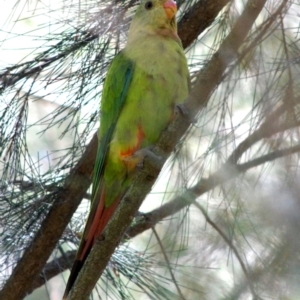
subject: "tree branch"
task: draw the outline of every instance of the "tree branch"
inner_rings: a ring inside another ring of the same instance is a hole
[[[205,0],[200,0],[190,7],[188,11],[184,15],[180,21],[178,28],[178,33],[182,41],[183,47],[186,48],[190,46],[206,28],[208,28],[213,22],[222,9],[231,1],[229,0],[219,0],[215,1]]]
[[[0,299],[12,300],[23,299],[28,291],[32,290],[31,286],[41,272],[49,257],[63,233],[65,228],[81,201],[91,183],[90,177],[92,172],[97,148],[97,135],[95,134],[83,155],[75,167],[67,177],[64,186],[57,191],[59,192],[50,195],[55,199],[51,208],[29,247],[24,252],[22,257],[14,269],[10,277],[0,292]]]
[[[300,151],[300,144],[293,147],[272,152],[243,164],[231,164],[229,160],[221,166],[221,168],[207,178],[202,178],[192,187],[176,197],[172,200],[148,213],[143,214],[144,221],[138,223],[130,227],[126,233],[126,238],[130,239],[151,228],[164,219],[178,212],[190,204],[191,201],[195,201],[195,199],[212,189],[229,181],[244,173],[250,169],[282,157],[296,153]],[[191,199],[190,201],[186,200]]]
[[[36,289],[42,286],[47,283],[47,281],[54,277],[58,275],[72,266],[77,251],[76,250],[72,250],[67,252],[63,255],[58,258],[57,258],[46,264],[44,268],[43,267],[43,271],[39,276],[33,283],[28,293],[32,292]]]
[[[263,164],[288,155],[291,155],[300,151],[300,145],[296,145],[296,146],[289,148],[272,152],[259,158],[255,159],[243,164],[230,165],[230,169],[235,171],[228,177],[228,168],[229,160],[217,171],[214,174],[207,178],[203,178],[195,185],[180,195],[175,197],[174,199],[148,213],[143,214],[143,220],[132,226],[125,232],[125,236],[126,240],[130,239],[153,227],[164,219],[173,215],[192,203],[199,197],[215,187],[235,178],[240,175],[253,168]],[[52,261],[45,266],[46,273],[44,272],[45,277],[48,280],[70,267],[69,263],[66,264],[64,256]],[[47,282],[41,275],[35,282],[32,290],[41,286]],[[76,251],[70,251],[66,253],[68,261],[73,261],[75,258]],[[218,181],[215,180],[219,177]]]

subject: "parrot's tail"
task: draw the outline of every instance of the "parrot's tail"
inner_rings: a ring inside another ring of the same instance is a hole
[[[101,195],[99,203],[95,214],[89,216],[92,220],[88,219],[87,222],[82,240],[77,253],[76,258],[73,264],[70,275],[68,280],[63,298],[63,300],[67,299],[67,297],[73,286],[83,266],[85,261],[91,250],[96,240],[101,234],[104,231],[105,227],[115,211],[122,197],[122,196],[115,200],[109,207],[105,207],[105,189],[103,189]]]
[[[71,272],[69,277],[68,280],[64,294],[63,299],[64,300],[66,300],[70,291],[72,288],[82,267],[84,262],[79,260],[75,260],[73,264]]]

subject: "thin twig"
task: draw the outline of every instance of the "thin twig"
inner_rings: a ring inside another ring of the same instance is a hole
[[[182,293],[175,277],[172,270],[171,264],[168,257],[166,252],[165,252],[164,248],[155,228],[156,227],[152,227],[152,230],[156,239],[158,243],[165,260],[171,277],[174,284],[181,299],[185,299],[185,298]]]
[[[208,214],[201,205],[194,200],[190,202],[197,207],[202,213],[206,220],[218,233],[232,250],[238,260],[247,280],[248,285],[254,298],[257,298],[257,296],[252,283],[252,280],[244,263],[237,249],[232,242],[226,235],[217,225],[209,216]]]

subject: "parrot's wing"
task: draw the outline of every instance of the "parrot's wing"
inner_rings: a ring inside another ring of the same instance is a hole
[[[101,108],[100,126],[98,136],[99,140],[93,175],[92,200],[90,212],[85,228],[83,236],[83,239],[87,238],[87,235],[90,231],[99,203],[102,186],[101,182],[105,166],[105,162],[111,140],[121,111],[126,99],[127,94],[131,81],[134,69],[134,65],[132,61],[126,57],[122,51],[113,59],[108,71],[103,89]],[[86,242],[82,241],[78,253],[80,253]]]
[[[64,298],[65,300],[73,285],[92,246],[93,240],[88,238],[95,216],[97,209],[99,205],[101,189],[102,185],[101,180],[104,170],[106,157],[116,124],[124,103],[132,77],[133,71],[133,65],[132,61],[126,58],[124,54],[121,51],[113,60],[108,72],[107,77],[104,84],[101,107],[101,125],[99,131],[99,141],[93,176],[93,184],[91,210],[86,224],[79,248],[68,281],[65,292]]]
[[[103,174],[106,155],[109,148],[109,145],[113,135],[117,121],[125,101],[132,77],[134,66],[132,61],[127,58],[121,51],[114,59],[109,69],[103,90],[101,109],[101,125],[99,131],[99,142],[94,171],[93,176],[93,181],[92,200],[97,199],[98,190],[100,187],[100,181]]]

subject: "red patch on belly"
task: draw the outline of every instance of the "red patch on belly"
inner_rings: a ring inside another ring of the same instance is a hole
[[[124,151],[121,151],[120,154],[120,158],[123,159],[129,156],[132,156],[136,151],[140,149],[141,145],[142,142],[145,136],[145,135],[141,127],[139,125],[138,129],[136,143],[134,146],[129,148]]]

